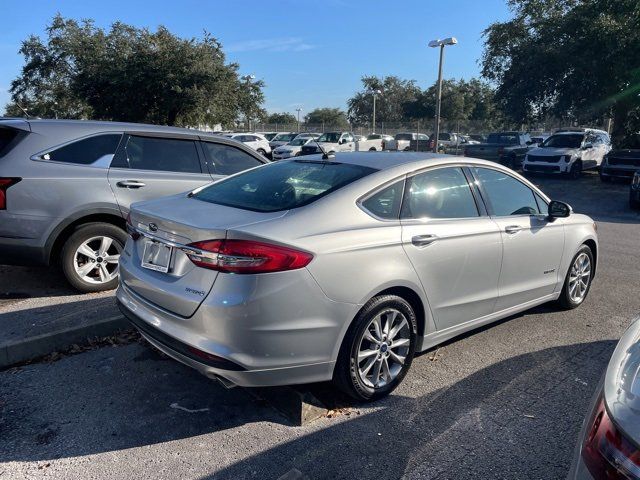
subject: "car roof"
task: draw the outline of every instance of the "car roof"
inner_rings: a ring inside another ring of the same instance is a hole
[[[469,164],[496,166],[496,162],[465,157],[425,152],[367,152],[339,152],[335,154],[335,158],[328,160],[337,162],[371,167],[380,170],[386,170],[402,166],[408,166],[413,163],[417,169],[422,166],[456,164],[462,163]],[[299,160],[321,160],[321,155],[311,155],[297,158]]]

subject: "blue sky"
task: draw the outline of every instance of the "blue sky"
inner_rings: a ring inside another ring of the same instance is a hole
[[[222,43],[228,61],[240,63],[241,74],[252,74],[266,82],[266,109],[271,112],[294,111],[300,105],[304,114],[317,107],[345,107],[346,99],[361,87],[360,78],[364,75],[393,75],[416,80],[423,89],[435,81],[437,73],[437,51],[426,47],[428,40],[456,35],[460,44],[447,49],[445,63],[445,78],[468,78],[479,74],[478,60],[482,53],[482,31],[492,22],[504,20],[511,15],[504,0],[397,1],[393,2],[332,0],[314,1],[299,0],[241,1],[176,1],[156,0],[152,2],[111,0],[104,2],[70,0],[29,2],[29,6],[13,0],[0,0],[3,21],[0,36],[0,113],[9,99],[8,86],[19,73],[24,60],[18,53],[20,42],[31,34],[44,35],[44,31],[57,11],[70,18],[93,18],[98,26],[107,27],[116,20],[153,29],[161,24],[182,37],[199,37],[205,29]]]

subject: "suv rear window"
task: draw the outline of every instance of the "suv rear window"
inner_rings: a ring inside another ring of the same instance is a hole
[[[332,192],[378,170],[371,167],[333,162],[297,160],[296,161],[272,163],[264,167],[248,171],[208,186],[194,194],[193,197],[206,202],[259,212],[273,212],[297,208],[311,203]]]
[[[85,138],[71,143],[51,151],[41,156],[44,160],[85,165],[91,165],[107,156],[104,162],[104,166],[108,167],[120,141],[121,134],[105,134]]]
[[[17,137],[18,130],[11,128],[0,128],[0,156],[4,155],[7,152],[4,152],[5,148]]]

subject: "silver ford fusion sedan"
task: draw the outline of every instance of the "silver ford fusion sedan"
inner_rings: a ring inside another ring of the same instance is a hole
[[[596,226],[590,217],[573,213],[568,205],[552,200],[515,172],[492,162],[426,153],[358,153],[344,153],[328,159],[312,156],[274,163],[243,172],[185,194],[134,204],[127,222],[130,235],[120,260],[120,286],[116,295],[122,311],[152,344],[174,358],[229,386],[268,386],[333,380],[340,388],[357,399],[372,400],[393,391],[407,373],[415,354],[464,332],[549,301],[557,301],[563,308],[575,308],[585,300],[595,273],[598,253]]]

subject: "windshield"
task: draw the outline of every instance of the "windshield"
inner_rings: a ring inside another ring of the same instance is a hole
[[[288,142],[294,139],[297,135],[296,133],[280,133],[282,134],[278,134],[274,137],[273,137],[272,141],[283,141]]]
[[[295,139],[289,143],[289,145],[296,146],[300,146],[304,145],[311,140],[308,138],[297,138]]]
[[[298,160],[272,163],[228,178],[206,187],[191,196],[206,202],[259,212],[273,212],[297,208],[308,204],[336,190],[378,170],[371,167],[333,162]]]
[[[620,142],[619,148],[626,149],[640,149],[640,133],[632,134],[624,138],[624,140]]]
[[[518,134],[496,133],[490,133],[487,138],[486,143],[493,144],[518,144]]]
[[[268,141],[270,141],[278,134],[276,133],[265,133],[264,136]]]
[[[318,138],[318,142],[336,143],[339,141],[341,134],[340,132],[328,132],[323,134]]]
[[[581,145],[584,138],[584,134],[563,134],[561,135],[553,135],[546,140],[541,146],[545,148],[551,147],[556,148],[580,148]]]
[[[405,140],[409,141],[413,139],[413,135],[410,133],[400,133],[395,135],[395,140]]]

